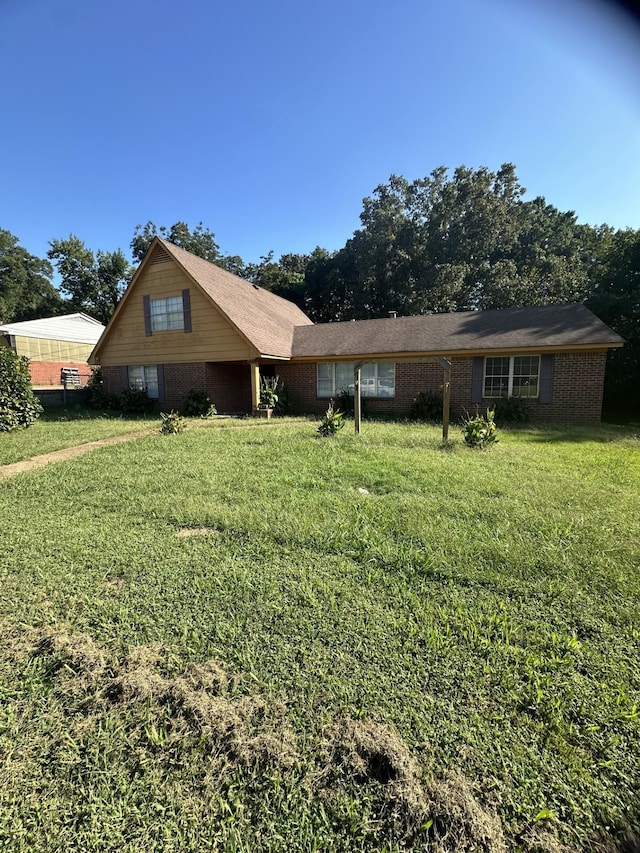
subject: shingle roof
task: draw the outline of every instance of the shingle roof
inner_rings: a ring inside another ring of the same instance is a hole
[[[168,254],[195,280],[221,311],[261,354],[286,358],[290,358],[294,326],[305,327],[313,322],[294,304],[168,242],[158,239]]]
[[[623,340],[582,304],[567,304],[512,309],[449,313],[350,322],[328,323],[295,328],[292,356],[300,359],[315,358],[371,356],[389,354],[451,355],[474,351],[497,351],[554,348],[620,346]]]
[[[98,321],[82,313],[71,314],[33,320],[0,325],[0,334],[7,334],[22,337],[35,338],[89,344],[94,345],[100,337],[105,327]]]

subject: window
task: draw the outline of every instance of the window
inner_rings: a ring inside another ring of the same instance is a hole
[[[491,398],[504,397],[514,397],[537,398],[539,393],[540,356],[501,356],[503,357],[485,357],[484,391],[483,396]]]
[[[317,397],[333,397],[342,391],[347,391],[350,395],[354,395],[354,362],[317,363]],[[361,369],[361,381],[360,388],[362,397],[374,397],[391,398],[395,396],[395,362],[390,362],[364,363]]]
[[[184,329],[184,317],[183,296],[171,297],[154,299],[150,298],[150,306],[151,328],[152,332],[180,329]]]
[[[141,390],[146,390],[148,395],[152,399],[159,399],[158,369],[156,365],[146,366],[138,365],[140,366],[128,366],[128,372],[129,386]]]

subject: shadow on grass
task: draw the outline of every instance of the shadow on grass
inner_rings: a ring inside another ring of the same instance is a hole
[[[546,426],[533,426],[504,428],[500,431],[507,433],[512,432],[524,436],[533,443],[574,443],[589,442],[608,443],[628,439],[640,440],[640,424],[614,424],[610,423],[591,426],[568,425]]]
[[[89,406],[83,406],[76,404],[67,407],[61,406],[47,406],[44,410],[39,419],[44,422],[64,422],[80,420],[122,420],[133,421],[137,420],[144,421],[154,416],[149,414],[129,413],[125,413],[118,411],[114,411],[95,409]]]

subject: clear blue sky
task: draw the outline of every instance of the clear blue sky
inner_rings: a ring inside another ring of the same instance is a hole
[[[127,251],[137,223],[200,222],[215,232],[222,251],[255,262],[264,254],[340,248],[358,226],[362,199],[394,172],[415,180],[440,165],[496,168],[513,161],[529,198],[540,194],[561,210],[575,210],[581,222],[640,228],[640,24],[618,5],[590,0],[185,0],[0,0],[0,78],[2,82],[2,126],[0,134],[0,227],[10,230],[30,252],[44,257],[50,239],[76,234],[92,249]]]

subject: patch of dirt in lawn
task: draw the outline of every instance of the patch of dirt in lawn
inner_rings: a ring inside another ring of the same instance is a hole
[[[442,780],[422,781],[420,766],[398,734],[388,726],[370,721],[345,720],[329,732],[327,760],[328,796],[336,796],[332,788],[350,788],[354,782],[370,789],[378,817],[390,837],[407,845],[428,841],[430,850],[445,853],[449,851],[472,850],[484,853],[506,853],[507,848],[500,819],[495,812],[481,805],[464,776],[454,774]]]
[[[36,737],[25,739],[18,750],[23,759],[15,777],[24,786],[83,755],[88,745],[99,743],[107,730],[122,774],[147,771],[163,777],[186,765],[200,786],[204,810],[207,796],[218,797],[228,783],[250,799],[256,784],[273,774],[288,775],[340,825],[355,802],[367,804],[358,819],[371,837],[394,848],[428,850],[440,853],[468,850],[478,853],[504,853],[515,844],[525,853],[571,853],[557,841],[556,826],[523,825],[514,840],[512,826],[507,837],[491,795],[455,771],[438,778],[425,778],[425,770],[397,732],[389,725],[368,720],[343,719],[308,737],[302,750],[285,704],[264,693],[240,694],[241,681],[215,658],[190,664],[175,674],[171,650],[161,644],[138,645],[120,657],[88,636],[65,628],[41,627],[17,632],[15,628],[0,639],[5,668],[19,679],[26,672],[35,674],[34,686],[18,702]],[[47,749],[36,738],[41,729],[46,733]],[[38,687],[41,679],[46,687],[46,704]],[[64,750],[74,743],[73,755]],[[249,780],[245,791],[241,779]]]
[[[212,527],[197,527],[192,528],[186,527],[185,528],[181,528],[176,531],[176,535],[180,538],[203,537],[219,535],[220,531]]]

